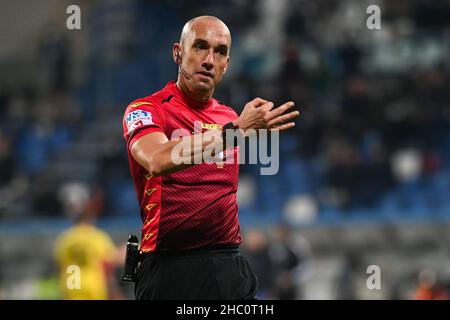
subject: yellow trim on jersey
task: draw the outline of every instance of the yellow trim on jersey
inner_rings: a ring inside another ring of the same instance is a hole
[[[156,190],[158,189],[156,188],[149,188],[151,189],[147,189],[144,191],[147,196],[149,196]]]
[[[144,239],[148,241],[153,235],[153,233],[148,233],[150,234],[146,234],[144,237]]]
[[[150,102],[136,102],[138,103],[130,104],[130,107],[135,108],[142,105],[154,105]]]

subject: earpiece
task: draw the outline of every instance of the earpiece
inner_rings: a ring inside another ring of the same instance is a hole
[[[180,53],[178,49],[175,52],[176,59],[176,63],[178,64],[182,74],[188,80],[190,80],[191,77],[189,73],[185,71],[181,63],[182,58],[180,57]]]
[[[181,61],[179,54],[179,50],[176,50],[176,55],[175,53],[176,57],[176,63],[179,64],[181,63],[180,59]]]

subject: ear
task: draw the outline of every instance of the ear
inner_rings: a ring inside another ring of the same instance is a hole
[[[174,61],[176,64],[180,64],[181,62],[181,44],[179,43],[174,43],[173,48],[173,57]]]
[[[229,62],[230,62],[230,57],[228,57],[227,60],[227,62],[224,68],[223,73],[225,74],[227,70]]]

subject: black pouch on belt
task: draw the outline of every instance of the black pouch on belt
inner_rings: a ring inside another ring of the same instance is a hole
[[[140,261],[139,243],[136,235],[131,234],[128,239],[126,247],[126,253],[124,269],[124,275],[122,275],[122,281],[135,282],[137,268]]]

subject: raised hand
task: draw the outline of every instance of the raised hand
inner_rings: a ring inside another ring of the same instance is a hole
[[[299,111],[293,111],[285,114],[286,111],[294,107],[294,103],[291,101],[285,103],[277,108],[273,109],[274,105],[272,102],[260,98],[256,98],[246,104],[240,116],[234,123],[236,125],[243,130],[252,129],[258,130],[261,129],[267,129],[273,131],[281,131],[286,130],[295,126],[295,122],[287,122],[290,120],[299,116]]]

